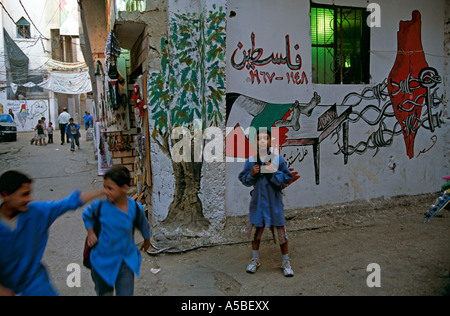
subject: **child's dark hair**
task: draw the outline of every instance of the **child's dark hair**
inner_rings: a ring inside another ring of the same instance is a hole
[[[261,128],[257,130],[256,139],[257,141],[261,132],[262,135],[263,134],[265,134],[269,136],[269,139],[271,139],[271,131],[269,129],[265,128]]]
[[[9,195],[17,191],[23,184],[28,183],[32,183],[32,179],[30,178],[26,175],[17,171],[15,171],[11,170],[6,172],[1,175],[0,180],[0,193],[4,193],[5,192]]]
[[[130,174],[129,170],[125,167],[121,165],[117,165],[119,166],[114,166],[107,171],[104,176],[104,179],[109,179],[116,183],[119,186],[128,185],[129,187],[131,181]]]

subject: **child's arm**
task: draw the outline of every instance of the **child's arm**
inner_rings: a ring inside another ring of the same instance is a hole
[[[144,239],[144,241],[141,247],[140,248],[141,251],[146,251],[149,249],[150,245],[150,239],[151,235],[149,222],[148,221],[145,216],[145,213],[141,204],[137,203],[138,207],[138,209],[136,210],[138,218],[137,223],[137,225]]]
[[[284,160],[281,156],[277,156],[279,157],[279,166],[277,171],[274,167],[274,171],[275,171],[269,179],[270,182],[274,185],[281,190],[284,187],[288,184],[289,184],[293,177],[293,176]]]
[[[46,202],[39,202],[39,208],[46,212],[48,217],[47,222],[47,228],[60,216],[71,210],[75,210],[94,198],[99,197],[103,194],[103,188],[98,190],[82,193],[77,190],[67,197],[63,199],[58,201]]]
[[[88,235],[87,239],[88,245],[88,246],[92,247],[96,244],[98,243],[98,235],[97,237],[94,231],[95,217],[94,211],[95,213],[99,209],[100,201],[95,201],[85,209],[82,216]]]
[[[247,160],[245,164],[245,166],[243,170],[239,175],[239,179],[245,186],[249,187],[254,186],[257,180],[258,179],[254,176],[259,172],[259,167],[257,164],[249,162],[249,160]]]
[[[100,197],[104,194],[104,189],[97,189],[97,190],[81,193],[81,197],[83,205],[90,201]]]

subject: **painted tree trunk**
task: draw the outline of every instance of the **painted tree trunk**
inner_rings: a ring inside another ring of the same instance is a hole
[[[163,221],[164,225],[169,231],[174,231],[180,228],[184,235],[196,235],[205,231],[209,225],[209,221],[204,217],[202,203],[199,197],[202,169],[203,162],[175,162],[172,160],[175,182],[174,197],[172,202],[169,207],[168,217]]]

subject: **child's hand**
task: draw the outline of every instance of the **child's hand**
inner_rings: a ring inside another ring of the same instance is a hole
[[[150,245],[150,239],[145,239],[141,247],[140,246],[140,251],[147,251],[149,249]]]
[[[260,169],[260,167],[257,163],[253,168],[251,174],[252,177],[255,177],[258,173],[259,175]]]
[[[263,167],[263,173],[275,173],[277,170],[274,165],[270,162],[266,162],[264,166]]]
[[[16,294],[17,293],[13,293],[15,292],[5,287],[0,284],[0,296],[15,296]]]
[[[95,233],[93,232],[89,233],[88,234],[87,240],[88,246],[92,248],[94,246],[98,243],[98,239]]]

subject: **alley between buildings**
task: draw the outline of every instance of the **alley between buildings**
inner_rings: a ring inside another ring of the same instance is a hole
[[[448,295],[450,291],[449,273],[450,261],[449,225],[450,217],[449,211],[442,211],[427,224],[423,224],[423,214],[436,195],[422,195],[413,197],[401,197],[388,200],[374,200],[358,203],[352,206],[334,205],[324,209],[307,209],[287,212],[287,228],[290,240],[290,256],[295,275],[292,279],[283,277],[280,267],[281,257],[278,247],[269,239],[269,232],[265,232],[261,248],[261,266],[255,275],[246,273],[245,269],[251,257],[250,245],[246,240],[246,218],[229,218],[225,229],[230,233],[230,244],[203,248],[178,254],[163,253],[153,256],[142,253],[141,277],[135,281],[135,294],[149,296],[169,295],[220,296],[266,295],[271,296],[300,295]],[[62,199],[76,189],[89,190],[102,187],[103,181],[97,174],[97,162],[94,158],[94,147],[92,142],[86,142],[82,130],[81,149],[71,153],[67,144],[62,146],[58,143],[42,146],[29,145],[33,133],[19,133],[17,142],[0,143],[0,173],[12,169],[23,171],[34,179],[34,200]],[[62,296],[95,295],[94,288],[89,271],[82,266],[82,251],[86,234],[80,210],[63,215],[52,227],[44,259],[50,273],[52,281]],[[73,263],[81,265],[81,287],[68,287],[67,280],[70,274],[66,269]],[[379,266],[380,287],[370,287],[373,273],[368,268],[373,262]],[[174,244],[175,249],[182,249],[184,245]]]

